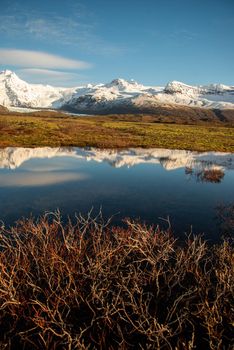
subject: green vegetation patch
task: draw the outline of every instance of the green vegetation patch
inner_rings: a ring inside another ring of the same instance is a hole
[[[234,152],[234,128],[230,126],[204,124],[194,125],[170,124],[156,123],[149,118],[149,122],[139,120],[139,116],[109,116],[79,117],[69,116],[53,112],[42,112],[39,114],[25,115],[17,114],[0,115],[0,147],[17,146],[23,147],[56,146],[76,146],[81,147],[90,146],[102,148],[151,147],[178,149],[184,149],[200,151],[215,151]]]

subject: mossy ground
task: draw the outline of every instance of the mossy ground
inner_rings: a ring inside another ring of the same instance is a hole
[[[132,116],[119,117],[115,116],[76,117],[54,112],[41,112],[30,115],[26,114],[5,114],[0,115],[0,147],[18,146],[19,147],[34,147],[49,146],[53,147],[64,146],[73,146],[82,147],[89,146],[103,148],[113,148],[142,147],[149,148],[153,147],[177,149],[184,149],[200,151],[213,151],[234,152],[234,128],[230,126],[218,124],[219,125],[204,124],[200,125],[188,125],[164,123],[158,123],[151,119],[147,120]]]

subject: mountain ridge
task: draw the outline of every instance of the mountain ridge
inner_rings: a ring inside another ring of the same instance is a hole
[[[205,109],[221,110],[230,109],[234,109],[234,86],[228,86],[221,84],[200,85],[196,86],[189,85],[176,81],[169,82],[165,87],[155,86],[145,86],[133,80],[126,80],[121,78],[115,79],[106,84],[89,84],[82,86],[68,88],[39,84],[30,84],[22,80],[13,72],[9,70],[0,72],[0,105],[7,107],[44,108],[59,109],[82,113],[104,114],[109,113],[152,113],[162,106],[170,108],[177,106],[197,107]]]

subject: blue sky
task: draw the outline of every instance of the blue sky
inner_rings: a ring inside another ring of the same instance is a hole
[[[190,84],[204,84],[213,82],[234,85],[234,0],[49,0],[45,1],[31,0],[0,0],[1,4],[0,21],[0,69],[12,69],[22,78],[30,82],[39,82],[57,85],[71,86],[91,82],[108,82],[115,78],[120,77],[127,79],[134,79],[144,84],[153,85],[163,85],[172,80],[178,80]]]

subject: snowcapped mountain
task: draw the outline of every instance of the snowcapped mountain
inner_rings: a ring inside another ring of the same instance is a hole
[[[78,89],[71,99],[63,107],[67,109],[81,113],[135,113],[140,112],[153,113],[155,109],[161,106],[173,107],[174,106],[185,106],[214,109],[234,109],[234,87],[227,87],[229,86],[215,84],[207,86],[191,86],[177,82],[171,82],[167,84],[165,88],[161,87],[149,87],[141,85],[133,81],[126,81],[122,79],[116,79],[110,83],[90,87],[85,92]]]
[[[230,108],[234,108],[234,86],[228,86],[221,84],[213,84],[202,86],[193,86],[187,85],[180,82],[174,81],[168,83],[163,92],[174,98],[174,103],[185,102],[180,104],[199,106],[198,107],[214,108],[221,109]]]
[[[173,81],[168,83],[166,87],[148,86],[141,85],[133,80],[116,79],[109,83],[105,84],[92,84],[71,88],[67,88],[53,87],[48,85],[34,84],[30,84],[22,80],[14,73],[7,70],[0,73],[0,105],[8,107],[49,108],[59,108],[79,113],[135,113],[139,112],[144,113],[152,113],[161,106],[171,107],[182,106],[186,106],[213,109],[234,109],[234,86],[227,86],[220,84],[213,84],[205,86],[190,86],[180,82]]]
[[[175,81],[172,81],[167,84],[164,90],[167,93],[172,93],[170,94],[177,93],[184,94],[192,96],[196,95],[219,94],[229,93],[233,94],[234,92],[234,87],[230,87],[222,84],[212,84],[205,86],[193,86],[187,85],[183,83]]]
[[[115,79],[110,83],[106,84],[90,85],[86,88],[77,88],[76,93],[72,97],[63,107],[69,110],[76,111],[79,113],[104,113],[113,112],[120,113],[131,112],[135,107],[135,112],[137,112],[139,108],[137,105],[137,98],[140,96],[145,96],[145,101],[148,95],[156,94],[160,91],[164,91],[162,87],[149,87],[139,84],[133,80],[127,81],[123,79]]]
[[[70,87],[70,89],[53,87],[48,85],[34,84],[29,84],[18,77],[14,72],[7,70],[0,72],[0,105],[7,107],[13,106],[18,107],[46,108],[56,106],[54,107],[58,107],[71,97],[75,89]]]

